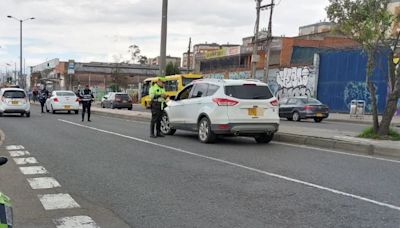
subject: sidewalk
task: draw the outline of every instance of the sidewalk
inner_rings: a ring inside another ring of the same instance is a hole
[[[330,115],[328,119],[327,118],[328,121],[343,122],[355,123],[366,124],[372,124],[372,115],[365,115],[363,119],[350,118],[350,115],[348,114],[334,113],[330,113]],[[392,125],[395,126],[400,126],[400,116],[395,116],[392,121]],[[381,116],[379,116],[379,120],[381,120]]]
[[[400,157],[400,141],[373,140],[356,138],[356,132],[346,132],[337,130],[299,127],[293,126],[282,126],[281,124],[279,131],[275,136],[274,140],[283,142],[314,146],[322,148],[342,150],[347,152],[351,152],[372,155],[378,155],[394,157]],[[118,118],[139,120],[148,122],[151,117],[151,113],[134,111],[105,109],[93,107],[92,112],[100,115]],[[342,114],[332,114],[332,121],[350,122],[351,120],[348,115]],[[367,124],[369,116],[357,123],[363,123]],[[396,117],[394,122],[400,125],[400,118]]]

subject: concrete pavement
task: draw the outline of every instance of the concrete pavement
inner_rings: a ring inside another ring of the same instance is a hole
[[[64,192],[68,192],[82,204],[81,199],[112,212],[131,227],[397,227],[400,222],[399,161],[374,157],[361,156],[273,142],[269,145],[257,145],[253,140],[245,138],[235,138],[223,139],[214,145],[202,145],[193,133],[177,132],[176,136],[153,140],[148,139],[148,123],[94,115],[92,123],[80,123],[80,117],[74,115],[52,114],[38,115],[37,108],[33,108],[32,119],[7,117],[1,119],[0,124],[6,135],[5,145],[14,145],[23,144],[52,174],[61,184]],[[101,227],[113,227],[103,225],[98,221],[100,217],[89,214]],[[6,185],[10,184],[10,178],[4,178],[1,183]],[[10,171],[10,176],[19,174]]]

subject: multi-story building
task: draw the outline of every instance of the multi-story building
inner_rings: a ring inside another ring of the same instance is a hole
[[[183,53],[182,64],[182,68],[186,68],[186,69],[188,68],[188,64],[190,65],[189,69],[194,69],[194,64],[195,66],[194,59],[194,53],[192,52],[190,52],[188,56],[188,52],[184,52],[186,53]]]
[[[172,63],[174,65],[181,66],[181,59],[182,58],[178,57],[167,56],[166,59],[166,64]],[[159,66],[160,64],[160,56],[158,56],[154,58],[150,58],[147,60],[147,64],[151,65],[155,65]]]

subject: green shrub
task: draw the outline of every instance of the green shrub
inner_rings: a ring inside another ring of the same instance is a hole
[[[373,131],[373,127],[370,127],[366,129],[357,137],[371,139],[387,139],[395,141],[400,141],[400,133],[395,130],[391,128],[389,132],[388,138],[383,138],[379,137],[379,135],[374,133]]]

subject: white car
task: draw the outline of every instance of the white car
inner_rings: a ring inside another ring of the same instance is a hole
[[[61,91],[54,91],[52,92],[50,97],[46,100],[46,111],[49,112],[51,111],[54,115],[57,111],[67,111],[69,114],[72,110],[73,111],[77,114],[79,113],[79,99],[73,91],[63,91],[59,90]]]
[[[273,138],[274,133],[278,131],[280,121],[278,101],[272,94],[268,86],[264,83],[257,80],[226,80],[204,79],[195,81],[187,86],[167,103],[167,107],[163,115],[161,125],[161,130],[163,134],[170,135],[174,134],[177,129],[182,130],[186,130],[198,132],[198,137],[201,142],[206,143],[211,143],[215,141],[217,135],[254,137],[257,143],[269,143]]]
[[[0,116],[1,116],[6,113],[17,113],[21,115],[22,116],[30,117],[30,104],[27,96],[24,90],[23,89],[15,88],[4,88],[0,90]]]

